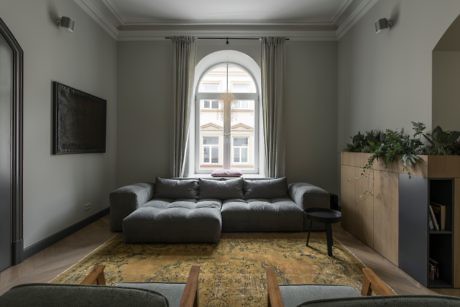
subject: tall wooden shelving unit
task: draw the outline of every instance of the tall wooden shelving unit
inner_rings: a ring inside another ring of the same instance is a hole
[[[343,227],[348,231],[427,287],[451,287],[460,288],[460,156],[422,156],[422,162],[408,174],[399,163],[386,168],[382,163],[374,163],[371,169],[363,170],[363,166],[367,163],[370,154],[343,152],[341,163],[341,204],[343,212]],[[446,229],[442,231],[430,230],[429,223],[429,206],[432,202],[444,204],[447,208],[446,221]],[[439,264],[440,277],[432,281],[429,277],[429,258],[436,260]]]

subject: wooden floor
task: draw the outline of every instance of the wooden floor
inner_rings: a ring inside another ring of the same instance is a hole
[[[18,265],[10,268],[0,273],[0,295],[13,286],[18,284],[34,282],[47,282],[82,258],[113,235],[109,229],[109,222],[108,217],[104,217],[44,250],[34,255]],[[370,267],[399,294],[433,294],[430,290],[424,287],[410,277],[398,268],[343,230],[339,226],[334,230],[335,237],[357,257],[366,265]],[[459,293],[455,290],[447,292],[454,295]]]

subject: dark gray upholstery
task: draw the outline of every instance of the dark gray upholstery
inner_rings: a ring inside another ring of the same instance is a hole
[[[125,237],[127,243],[196,243],[201,242],[214,243],[219,241],[222,224],[220,211],[221,205],[220,201],[216,200],[183,200],[179,201],[155,199],[147,203],[124,219],[123,224],[123,230]]]
[[[314,207],[327,208],[331,205],[329,193],[318,187],[304,183],[291,184],[286,193],[286,179],[246,179],[245,185],[242,178],[225,180],[217,179],[196,179],[186,178],[166,179],[158,178],[158,184],[145,183],[135,184],[118,189],[111,193],[110,197],[111,207],[111,223],[113,231],[124,231],[127,242],[135,243],[150,242],[154,243],[205,242],[218,242],[221,230],[228,232],[235,232],[300,231],[307,230],[309,225],[304,213],[304,209]],[[313,229],[323,229],[325,225],[313,223]],[[169,196],[152,200],[155,189],[155,195]],[[226,204],[221,206],[222,199]],[[248,189],[245,196],[244,188]],[[285,195],[285,197],[275,197],[280,195]]]
[[[16,286],[0,297],[0,306],[5,307],[104,307],[108,306],[113,307],[141,307],[148,306],[161,307],[168,306],[168,302],[165,296],[157,292],[149,291],[142,289],[124,288],[105,286],[60,285],[52,284],[25,284],[27,285]]]
[[[259,199],[237,200],[228,200],[223,202],[221,214],[223,223],[223,231],[228,232],[237,232],[252,231],[256,232],[285,231],[303,231],[303,210],[287,197],[283,199]]]
[[[199,183],[200,187],[200,199],[207,199],[212,198],[224,200],[227,199],[243,198],[243,181],[242,177],[237,179],[221,180],[204,179],[200,179]]]
[[[304,210],[310,208],[330,208],[330,194],[322,188],[306,183],[294,183],[289,186],[289,195],[292,200],[300,207]],[[312,229],[314,230],[323,229],[324,225],[314,222]],[[309,227],[309,222],[305,217],[304,222],[304,230],[307,230]]]
[[[153,198],[154,188],[154,183],[138,183],[122,187],[110,193],[110,211],[111,231],[122,231],[122,222],[124,218],[134,211],[141,205]]]
[[[360,295],[359,291],[352,287],[346,286],[324,285],[286,285],[279,287],[283,301],[285,307],[295,307],[305,302],[310,301],[325,299],[339,298],[354,297],[359,297]]]
[[[120,283],[115,286],[123,287],[143,289],[160,293],[167,298],[170,307],[180,307],[180,300],[185,288],[186,284],[184,283],[156,283],[147,282],[143,283]]]
[[[155,198],[185,199],[194,199],[198,197],[198,180],[194,179],[173,179],[157,178],[155,186]]]
[[[397,296],[377,297],[344,298],[312,301],[304,303],[298,306],[319,307],[369,307],[367,306],[376,307],[456,307],[460,306],[460,298],[444,296]]]
[[[284,198],[288,198],[288,187],[286,178],[282,178],[272,179],[250,180],[244,179],[244,190],[246,199],[265,199]]]

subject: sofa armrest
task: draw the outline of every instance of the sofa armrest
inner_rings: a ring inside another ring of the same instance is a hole
[[[323,189],[314,185],[306,183],[294,183],[289,185],[289,195],[292,199],[298,206],[304,210],[310,208],[330,208],[330,193]]]
[[[153,198],[154,188],[154,183],[138,183],[119,188],[114,191],[110,193],[110,215],[111,227],[112,231],[122,231],[122,222],[124,218],[134,211],[140,206]]]

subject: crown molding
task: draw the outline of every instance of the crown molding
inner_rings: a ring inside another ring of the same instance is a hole
[[[332,24],[337,25],[339,20],[340,20],[345,12],[353,2],[355,0],[346,0],[339,8],[336,13],[332,18],[330,21]]]
[[[117,19],[104,3],[100,1],[84,0],[74,0],[75,3],[86,13],[104,29],[110,36],[116,40],[118,37],[119,32],[118,29],[119,24]]]
[[[332,41],[340,39],[363,16],[376,4],[379,0],[347,0],[340,6],[334,16],[328,20],[319,18],[306,20],[272,22],[225,22],[205,21],[189,23],[182,21],[165,21],[148,19],[126,19],[110,0],[73,0],[80,7],[93,19],[113,38],[120,41],[153,40],[163,39],[167,36],[186,35],[205,37],[219,36],[232,37],[286,36],[293,40],[312,41]]]
[[[236,37],[241,38],[249,38],[267,36],[281,36],[290,38],[293,41],[336,41],[336,36],[335,31],[284,31],[262,30],[253,31],[247,30],[179,30],[181,31],[173,30],[131,30],[129,31],[120,31],[118,37],[118,41],[146,41],[163,40],[167,37],[173,36],[186,35],[198,37],[227,37],[231,39]]]
[[[339,22],[338,28],[336,32],[337,34],[337,39],[341,39],[364,15],[379,1],[377,0],[364,0],[358,1],[360,0],[354,0],[355,2],[359,2],[350,12],[344,12],[343,17]],[[351,7],[351,5],[348,6]]]

